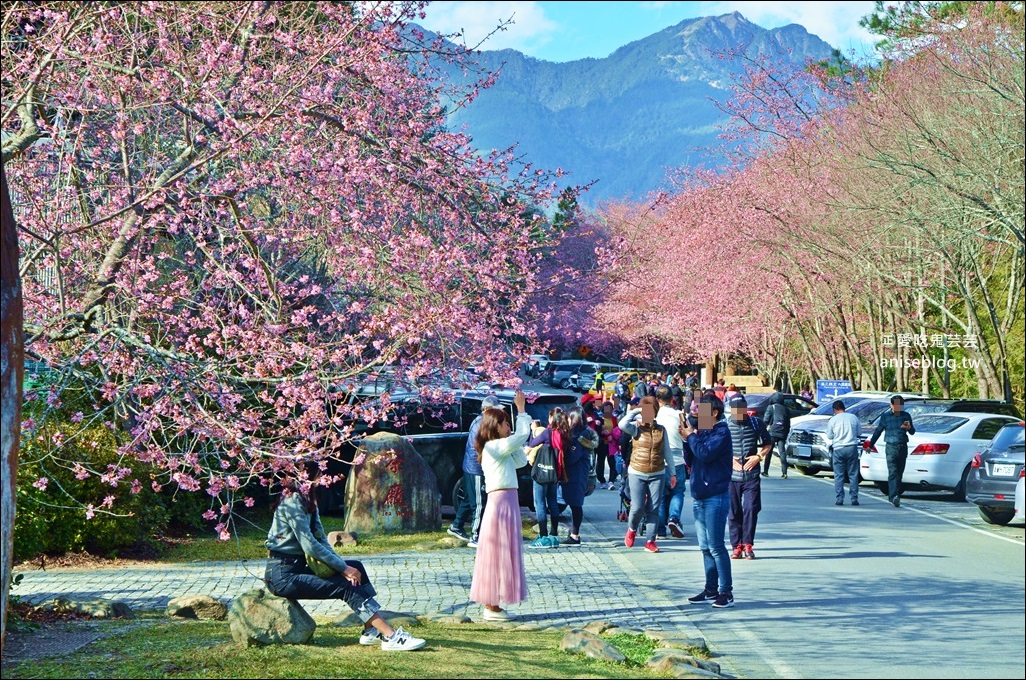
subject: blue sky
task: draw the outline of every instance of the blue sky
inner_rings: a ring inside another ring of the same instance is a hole
[[[871,1],[849,2],[776,2],[763,0],[750,2],[567,2],[561,1],[519,2],[440,1],[430,3],[427,9],[427,18],[420,23],[430,30],[442,33],[464,32],[466,45],[485,50],[512,48],[535,58],[558,62],[565,62],[588,57],[603,58],[624,45],[648,36],[688,18],[720,15],[738,11],[751,22],[768,29],[796,23],[856,60],[872,57],[873,36],[857,25],[859,19],[872,11],[875,3]],[[513,22],[507,29],[485,38],[500,22],[512,18]]]

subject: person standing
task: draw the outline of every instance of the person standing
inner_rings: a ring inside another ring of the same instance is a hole
[[[664,497],[664,485],[674,486],[679,482],[672,470],[672,461],[668,435],[665,428],[656,418],[657,401],[655,397],[648,396],[643,398],[637,408],[629,409],[619,424],[621,431],[630,436],[633,441],[627,473],[627,482],[631,499],[628,527],[624,541],[625,546],[630,548],[634,545],[638,529],[644,517],[647,532],[645,550],[654,553],[659,551],[656,541],[660,502]]]
[[[762,477],[768,477],[773,451],[776,451],[780,465],[782,479],[786,479],[788,470],[786,450],[786,441],[790,431],[790,413],[784,402],[784,397],[781,392],[777,391],[770,396],[764,416],[766,427],[772,441],[772,449],[767,455],[763,464]]]
[[[490,621],[507,621],[516,617],[500,605],[521,603],[527,596],[527,586],[523,563],[523,541],[518,489],[517,469],[528,464],[524,446],[530,435],[532,419],[526,411],[526,397],[523,391],[517,390],[513,399],[517,413],[515,430],[511,425],[509,413],[503,408],[487,408],[482,412],[480,425],[474,443],[484,474],[489,497],[482,520],[481,538],[475,562],[469,599],[482,605],[484,619]]]
[[[843,505],[845,477],[849,482],[849,491],[851,506],[859,506],[858,492],[859,456],[858,445],[861,432],[861,424],[859,418],[852,414],[846,412],[843,401],[837,400],[832,403],[833,415],[828,422],[825,434],[827,446],[831,453],[836,501],[834,505]]]
[[[711,603],[714,608],[725,608],[734,606],[731,565],[724,538],[730,502],[730,491],[732,460],[732,446],[729,428],[723,420],[723,403],[711,392],[701,397],[698,407],[697,428],[692,428],[690,422],[680,423],[679,430],[683,441],[685,462],[690,470],[693,510],[696,538],[703,557],[706,584],[702,592],[687,599],[690,604]]]
[[[381,607],[374,597],[377,593],[362,563],[355,560],[343,560],[328,543],[320,519],[315,493],[303,493],[295,480],[286,483],[285,494],[276,507],[265,544],[269,552],[264,577],[268,590],[275,596],[291,599],[340,599],[350,606],[365,626],[359,640],[360,645],[368,646],[380,642],[382,651],[413,651],[424,646],[426,641],[412,636],[400,627],[395,629],[380,615]],[[316,575],[307,564],[307,556],[325,564],[336,573],[326,578]],[[308,463],[306,469],[310,479],[316,479],[320,472],[317,463]]]
[[[463,463],[463,484],[464,492],[457,509],[454,520],[446,532],[462,541],[468,541],[469,547],[477,547],[482,519],[486,501],[485,478],[474,443],[482,418],[480,414],[474,420],[469,428],[468,437],[465,447]],[[500,402],[496,396],[488,395],[482,401],[482,412],[490,408],[499,408]],[[464,530],[465,523],[472,518],[470,536]]]
[[[666,429],[668,444],[671,456],[667,458],[667,465],[672,467],[672,474],[677,480],[675,485],[666,487],[660,502],[659,519],[659,532],[663,537],[668,532],[676,538],[685,538],[680,520],[684,505],[684,496],[686,489],[686,481],[682,439],[679,430],[682,412],[672,407],[672,389],[662,385],[655,394],[660,405],[655,420]]]
[[[633,394],[634,398],[641,399],[648,395],[648,380],[647,376],[639,372],[637,382],[635,385]]]
[[[618,427],[618,420],[614,415],[614,405],[611,401],[607,401],[602,404],[602,420],[600,436],[600,445],[596,452],[596,472],[599,484],[599,488],[603,488],[602,483],[604,462],[608,464],[609,470],[609,481],[605,488],[612,490],[617,490],[616,480],[618,475],[615,458],[619,450],[618,442],[620,431]]]
[[[900,507],[901,484],[908,454],[908,434],[915,434],[915,429],[910,415],[903,410],[904,400],[900,395],[893,395],[890,400],[891,410],[881,415],[876,428],[870,440],[865,444],[865,448],[872,448],[881,435],[885,433],[885,454],[888,471],[888,500],[896,507]]]
[[[733,449],[733,468],[730,486],[730,509],[728,520],[732,548],[731,559],[754,559],[754,538],[756,531],[758,515],[761,510],[761,489],[760,466],[771,447],[771,440],[760,420],[747,414],[747,403],[743,396],[737,396],[729,404],[731,416],[727,422]]]
[[[581,544],[580,529],[583,519],[583,503],[587,493],[588,481],[591,469],[591,454],[598,447],[599,437],[597,432],[586,424],[584,412],[580,406],[574,406],[567,411],[570,439],[564,445],[565,464],[567,480],[561,484],[563,500],[571,510],[572,526],[568,537],[562,541],[561,545],[574,546]]]
[[[536,461],[532,470],[532,479],[536,518],[538,523],[539,537],[531,544],[535,547],[554,548],[559,546],[558,533],[559,510],[558,512],[557,494],[559,477],[558,453],[553,442],[553,432],[562,428],[564,440],[568,434],[565,415],[562,408],[556,407],[549,411],[547,428],[532,422],[532,437],[527,443],[528,447],[542,446],[552,449],[556,463],[551,470],[538,470]]]

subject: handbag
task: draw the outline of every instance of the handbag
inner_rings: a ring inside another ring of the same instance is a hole
[[[329,579],[336,575],[336,571],[326,563],[308,554],[305,555],[307,567],[317,576],[323,579]]]
[[[551,484],[558,481],[557,468],[557,457],[553,447],[542,443],[538,447],[531,473],[532,479],[539,484]]]
[[[539,444],[532,447],[527,447],[525,450],[526,456],[528,463],[533,466],[535,463],[536,457],[541,448],[545,445],[543,444]]]

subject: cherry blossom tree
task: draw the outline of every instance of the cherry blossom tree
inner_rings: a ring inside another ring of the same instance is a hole
[[[553,197],[555,176],[514,162],[510,152],[479,156],[462,135],[448,132],[431,63],[452,47],[426,41],[411,25],[424,3],[15,3],[4,5],[3,160],[23,241],[26,352],[60,376],[37,398],[56,408],[72,390],[87,402],[81,424],[105,424],[119,436],[121,455],[153,464],[153,479],[128,479],[122,466],[97,471],[52,445],[46,464],[99,475],[120,491],[166,487],[209,493],[222,539],[228,537],[230,509],[249,481],[296,473],[298,459],[336,457],[357,419],[373,422],[389,407],[388,398],[356,402],[351,393],[369,369],[385,366],[424,390],[452,379],[473,359],[511,376],[537,331],[522,320],[528,295],[535,287],[534,227],[523,220],[524,206],[546,205]],[[24,423],[28,437],[40,423]],[[468,59],[457,50],[448,59]]]

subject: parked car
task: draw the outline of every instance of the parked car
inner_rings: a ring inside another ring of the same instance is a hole
[[[581,365],[586,362],[578,360],[566,360],[562,361],[551,361],[542,375],[542,381],[553,387],[564,389],[570,389],[571,385],[570,378],[572,374],[579,370]]]
[[[592,390],[594,386],[597,373],[602,371],[603,375],[603,384],[605,384],[605,375],[614,373],[622,370],[626,370],[624,366],[616,364],[606,363],[583,363],[574,376],[571,376],[571,389],[583,394]]]
[[[530,377],[539,377],[549,363],[550,359],[547,354],[531,354],[524,366],[525,374]]]
[[[814,476],[822,471],[832,471],[832,456],[826,445],[825,433],[829,417],[793,424],[785,444],[789,467],[793,467],[805,474]],[[871,433],[876,424],[877,418],[889,408],[889,399],[861,399],[846,410],[859,418],[863,434]]]
[[[470,425],[481,412],[481,401],[488,395],[496,396],[514,421],[516,415],[513,403],[515,391],[508,389],[453,391],[451,401],[427,401],[419,394],[394,395],[394,405],[388,420],[379,421],[366,434],[383,431],[393,432],[406,437],[435,473],[443,504],[457,505],[463,492],[462,477],[462,463]],[[525,409],[534,419],[547,424],[549,410],[557,405],[567,410],[578,402],[572,395],[550,392],[534,392]],[[529,465],[518,470],[520,504],[533,509],[533,489]]]
[[[792,418],[806,415],[819,405],[815,402],[804,398],[799,395],[784,393],[784,402]],[[768,399],[773,393],[756,393],[754,394],[745,394],[745,399],[748,405],[747,410],[749,416],[757,416],[761,421],[768,405]]]
[[[985,413],[1007,415],[1016,418],[1022,417],[1015,405],[1011,403],[999,400],[975,399],[947,399],[929,398],[918,400],[913,404],[906,405],[906,409],[913,418],[919,415],[936,413],[959,412]]]
[[[1021,482],[1026,464],[1026,423],[1021,421],[1004,425],[985,448],[973,456],[965,486],[967,501],[977,505],[982,518],[990,524],[1006,525],[1015,518],[1015,495],[1017,485]]]
[[[790,426],[794,427],[803,423],[812,422],[819,420],[827,420],[834,415],[833,410],[833,403],[838,400],[844,403],[846,409],[861,401],[863,401],[869,397],[857,395],[844,394],[833,400],[821,404],[805,415],[792,417]]]
[[[1000,414],[955,412],[946,412],[925,415],[913,416],[916,433],[909,436],[909,452],[902,480],[902,489],[951,490],[959,501],[966,498],[966,483],[975,453],[987,445],[1005,424],[1019,422],[1018,418]],[[863,479],[870,481],[883,491],[887,490],[887,468],[883,445],[879,442],[879,449],[875,446],[863,450],[860,461],[860,472]]]

